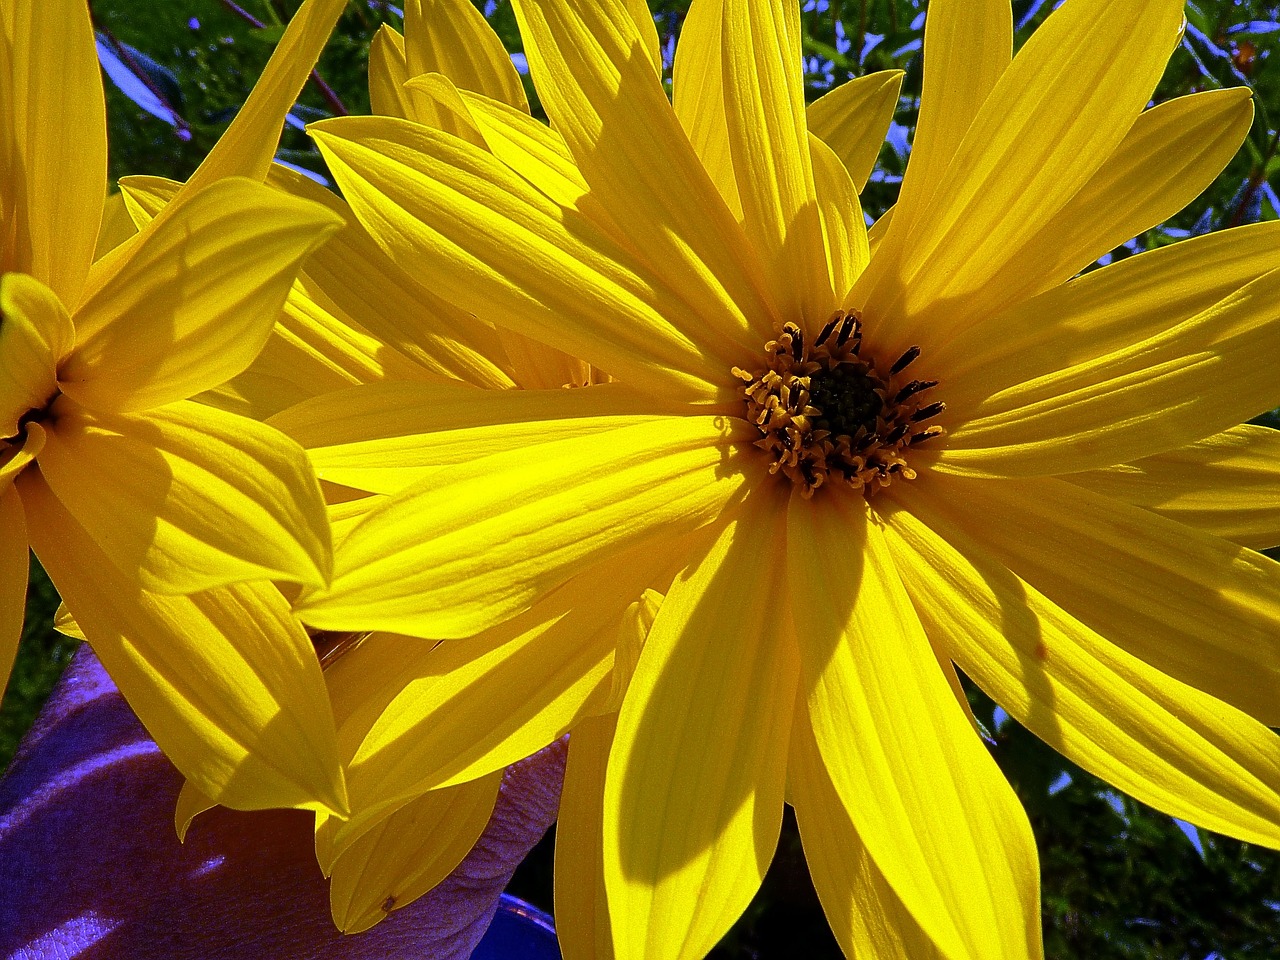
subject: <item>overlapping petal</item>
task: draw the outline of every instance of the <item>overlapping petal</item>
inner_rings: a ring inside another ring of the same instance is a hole
[[[554,869],[554,905],[560,949],[565,960],[613,960],[613,937],[604,883],[603,834],[603,786],[616,723],[616,714],[588,718],[576,724],[571,735],[555,838]]]
[[[604,802],[604,871],[616,958],[701,958],[715,945],[751,900],[772,857],[781,822],[790,718],[799,670],[796,649],[781,620],[774,572],[781,566],[785,491],[775,485],[756,491],[753,508],[725,527],[707,552],[672,584],[646,641],[620,713],[609,765]]]
[[[856,190],[860,192],[870,177],[897,106],[904,73],[897,70],[887,70],[864,75],[839,85],[810,104],[806,110],[808,131],[823,141],[835,154],[848,171]],[[970,13],[964,21],[974,26],[982,26],[985,18],[979,13]],[[971,62],[982,62],[982,53],[969,57]]]
[[[989,553],[988,534],[976,539],[955,522],[952,496],[968,485],[950,483],[913,498],[911,508],[888,514],[890,540],[919,615],[965,671],[1016,719],[1069,758],[1146,803],[1219,832],[1273,847],[1280,842],[1280,739],[1254,719],[1140,661],[1093,632],[1016,574],[1021,566],[1039,574],[1034,565],[1015,562],[1012,573]],[[1168,596],[1140,581],[1141,571],[1105,562],[1123,541],[1099,529],[1099,554],[1090,557],[1105,573],[1095,580],[1118,582],[1117,570],[1125,570],[1128,600],[1139,610]],[[1041,529],[1028,522],[1033,509],[1008,513],[1023,541],[1036,544],[1040,555],[1075,554],[1073,542],[1057,542],[1047,551]],[[1169,645],[1187,648],[1173,622],[1196,613],[1194,605],[1185,602],[1169,612]],[[1087,619],[1107,599],[1096,586],[1080,614]],[[1218,615],[1225,604],[1217,598],[1211,607],[1199,607],[1201,617]],[[1198,566],[1204,576],[1221,575],[1222,564]],[[1022,489],[1015,499],[1026,503],[1041,490]],[[1125,639],[1123,625],[1108,617],[1118,639]],[[1217,631],[1228,634],[1230,626],[1219,621]]]
[[[326,583],[332,559],[322,497],[302,450],[273,428],[193,402],[181,402],[136,415],[94,414],[63,398],[53,408],[48,439],[39,457],[41,472],[66,509],[123,577],[141,588],[164,593],[196,591],[243,580],[277,579],[316,585]]]
[[[995,943],[1006,957],[1037,957],[1040,953],[1037,857],[1026,815],[947,687],[884,539],[861,499],[794,499],[787,521],[787,573],[796,636],[799,642],[808,715],[822,761],[876,868],[924,933],[948,957],[983,957]]]
[[[468,853],[485,828],[492,813],[503,773],[499,772],[452,788],[431,791],[403,806],[359,838],[337,858],[330,880],[330,901],[335,924],[345,933],[358,933],[375,925],[393,910],[417,899],[449,875]]]
[[[29,273],[48,286],[69,309],[75,307],[94,254],[107,186],[105,104],[93,30],[86,4],[79,0],[54,0],[44,3],[8,3],[0,12],[0,222],[5,223],[0,246],[0,270]]]
[[[1033,378],[1027,364],[1009,364],[1008,371],[1020,379],[1011,384],[991,365],[984,370],[991,394],[963,413],[952,407],[946,416],[953,424],[937,468],[965,475],[998,476],[1067,473],[1117,464],[1173,449],[1230,427],[1278,404],[1280,396],[1273,374],[1280,361],[1280,342],[1273,330],[1274,304],[1280,293],[1280,270],[1274,270],[1230,293],[1213,306],[1178,322],[1170,316],[1164,328],[1144,339],[1118,345],[1111,353],[1082,362],[1062,356],[1057,369]],[[1075,324],[1063,323],[1036,344],[1043,351]],[[1099,311],[1101,304],[1093,299],[1088,311]]]
[[[1121,0],[1072,0],[1057,9],[1032,36],[992,88],[943,174],[930,175],[929,208],[906,227],[906,192],[895,217],[903,236],[890,266],[874,289],[856,288],[852,299],[883,339],[885,354],[896,354],[919,340],[920,331],[939,325],[959,329],[1010,304],[1007,290],[991,281],[1005,264],[1020,258],[1029,239],[1089,181],[1110,156],[1148,102],[1182,29],[1182,0],[1165,0],[1137,5]],[[963,46],[950,44],[950,57],[968,56]]]
[[[966,955],[962,953],[944,953],[910,912],[873,860],[819,753],[803,696],[798,699],[788,762],[788,798],[793,805],[807,866],[829,925],[846,956],[868,956],[890,960],[935,960]],[[566,797],[569,782],[566,771]]]
[[[752,348],[772,334],[778,305],[768,302],[758,283],[766,267],[754,256],[745,235],[693,151],[674,114],[648,54],[648,44],[623,0],[607,0],[582,6],[556,0],[544,3],[516,2],[514,6],[539,95],[555,128],[563,135],[595,197],[613,218],[627,224],[639,255],[683,297],[691,309],[723,337]]]
[[[1178,449],[1106,469],[1073,474],[1064,478],[1096,493],[1142,507],[1186,525],[1256,550],[1280,545],[1280,431],[1245,424]]]
[[[1175,679],[1205,691],[1265,721],[1280,723],[1280,654],[1274,639],[1280,631],[1280,564],[1250,550],[1055,478],[976,483],[938,476],[919,492],[936,515],[943,515],[1054,604],[1130,653]],[[943,511],[939,504],[949,498],[958,508]]]
[[[558,207],[492,155],[437,131],[383,118],[343,118],[310,128],[354,212],[393,260],[452,303],[465,306],[482,320],[501,324],[584,359],[643,390],[703,400],[728,399],[721,371],[743,356],[743,347],[725,343],[665,285],[672,277],[660,281],[580,215]]]
[[[238,808],[299,807],[346,812],[346,796],[331,712],[313,647],[278,590],[269,583],[247,583],[184,596],[164,596],[140,591],[136,577],[122,573],[67,511],[37,471],[27,471],[18,479],[32,546],[107,669],[163,751],[204,793],[226,806]]]
[[[76,348],[58,372],[61,390],[86,405],[101,411],[134,412],[185,398],[217,385],[245,369],[262,349],[301,261],[342,223],[321,207],[286,196],[250,181],[233,177],[171,205],[141,233],[111,277],[102,282],[75,313]]]
[[[411,78],[426,73],[437,73],[446,76],[459,88],[472,91],[503,102],[528,114],[529,108],[523,85],[508,53],[482,13],[468,0],[406,0],[404,11],[404,46],[407,77]]]

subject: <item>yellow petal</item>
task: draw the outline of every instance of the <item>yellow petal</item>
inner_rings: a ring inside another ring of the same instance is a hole
[[[681,37],[681,85],[693,88],[690,95],[680,94],[682,120],[703,162],[719,185],[733,179],[739,217],[748,240],[755,249],[773,303],[784,317],[803,317],[814,325],[825,322],[837,303],[824,267],[822,238],[810,160],[801,71],[799,7],[795,4],[762,4],[731,0],[701,0],[694,5]]]
[[[960,403],[950,407],[940,422],[950,428],[937,468],[965,475],[998,476],[1068,473],[1116,464],[1167,451],[1227,428],[1277,405],[1280,395],[1273,373],[1280,361],[1280,337],[1275,336],[1274,305],[1280,294],[1280,269],[1243,286],[1209,308],[1180,322],[1168,315],[1166,328],[1141,340],[1124,343],[1107,355],[1074,364],[1070,355],[1056,358],[1057,368],[1031,380],[1032,360],[984,368],[990,395],[967,410]],[[1058,323],[1035,346],[1047,350],[1076,324]]]
[[[0,490],[7,489],[23,471],[38,456],[45,446],[47,434],[38,422],[31,422],[25,428],[26,436],[21,446],[7,445],[0,451]]]
[[[23,630],[29,566],[29,553],[25,517],[22,500],[12,483],[0,487],[0,551],[0,693],[4,692]]]
[[[790,721],[799,670],[793,641],[779,622],[776,570],[782,563],[782,519],[786,504],[780,487],[763,487],[740,519],[727,525],[706,554],[674,582],[648,636],[618,720],[604,797],[604,869],[616,958],[703,958],[749,904],[772,858],[781,822]]]
[[[96,410],[123,412],[142,410],[187,397],[219,384],[245,369],[263,347],[301,261],[342,223],[324,209],[239,178],[218,183],[169,207],[141,233],[118,270],[82,303],[75,315],[76,349],[58,371],[62,391]]]
[[[989,282],[1002,290],[1002,301],[1012,304],[1061,284],[1103,254],[1174,215],[1199,195],[1224,168],[1248,133],[1254,112],[1249,88],[1234,88],[1204,92],[1174,99],[1142,114],[1107,162],[1025,245],[1018,258],[1007,263]]]
[[[646,52],[646,41],[623,0],[605,0],[578,6],[565,1],[513,3],[540,99],[556,129],[562,134],[598,202],[618,222],[625,223],[644,262],[667,280],[705,325],[713,325],[729,339],[758,350],[758,343],[773,335],[778,306],[768,301],[759,284],[764,266],[757,260],[742,231],[689,144]]]
[[[408,73],[404,38],[388,24],[383,23],[370,43],[368,61],[368,79],[372,114],[409,119],[411,108],[408,94],[402,86],[409,77]]]
[[[175,830],[180,842],[184,842],[186,834],[191,824],[198,815],[217,806],[216,802],[210,798],[189,780],[185,780],[175,805]]]
[[[858,293],[857,303],[864,304],[875,288],[895,268],[904,251],[903,240],[920,219],[935,215],[934,203],[948,195],[938,193],[938,187],[975,118],[1012,60],[1013,29],[1011,5],[1005,0],[933,0],[926,14],[924,45],[924,72],[919,114],[909,160],[900,191],[902,216]]]
[[[74,331],[66,310],[50,289],[29,274],[7,273],[0,277],[0,358],[0,439],[16,437],[20,430],[20,420],[30,412],[42,410],[57,395],[57,366],[71,350],[74,340]]]
[[[93,30],[86,4],[79,0],[54,0],[44,3],[6,3],[0,13],[0,212],[0,271],[27,272],[51,288],[64,305],[77,304],[95,249],[107,186],[105,105]]]
[[[449,78],[438,73],[430,73],[417,76],[406,83],[406,92],[410,94],[408,120],[433,127],[483,148],[484,140],[459,90]]]
[[[827,269],[838,299],[842,299],[867,265],[870,256],[865,222],[856,190],[848,172],[839,159],[821,140],[811,136],[809,140],[818,206],[826,252]]]
[[[95,262],[136,234],[137,230],[127,210],[123,193],[117,191],[109,194],[106,199],[101,226],[98,235],[94,257]]]
[[[261,76],[235,118],[185,185],[184,192],[193,192],[225,177],[245,177],[260,182],[264,181],[274,156],[287,115],[294,105],[338,19],[346,6],[346,0],[306,0],[289,23]]]
[[[467,640],[443,642],[388,674],[340,731],[344,743],[351,727],[365,726],[368,711],[381,708],[349,762],[352,803],[356,810],[406,799],[426,789],[454,785],[501,769],[555,741],[589,713],[598,710],[611,693],[615,645],[627,619],[628,605],[651,585],[665,587],[696,546],[682,540],[671,543],[669,552],[638,547],[595,567],[569,582],[527,613]]]
[[[873,170],[895,112],[904,73],[898,70],[886,70],[865,75],[843,83],[810,104],[806,111],[808,129],[832,150],[847,170],[857,191],[862,192]],[[968,26],[988,30],[999,23],[1001,18],[986,19],[985,13],[972,11],[964,18]],[[976,65],[983,63],[983,53],[970,50],[969,62]],[[948,91],[974,97],[974,87],[961,90]],[[946,5],[934,3],[934,11],[941,10]],[[986,95],[979,88],[977,96]],[[934,13],[939,19],[945,13]]]
[[[949,496],[965,506],[949,516],[982,542],[985,549],[1072,616],[1156,668],[1271,723],[1280,724],[1280,656],[1273,639],[1280,631],[1280,565],[1263,556],[1212,536],[1056,479],[977,482],[938,477],[929,480],[930,503]]]
[[[1183,0],[1165,0],[1137,5],[1123,0],[1075,0],[1058,8],[1030,38],[994,86],[942,176],[937,178],[928,210],[920,209],[907,230],[910,208],[905,183],[893,229],[903,237],[887,273],[871,297],[855,292],[855,303],[887,330],[886,354],[904,350],[935,324],[959,328],[1009,305],[1005,289],[991,282],[1004,265],[1021,257],[1028,241],[1088,183],[1111,155],[1148,102],[1182,29]],[[969,56],[968,49],[955,48],[952,56]]]
[[[355,841],[337,860],[331,876],[330,901],[335,925],[344,933],[357,933],[370,928],[394,910],[407,906],[439,883],[461,862],[489,822],[503,774],[499,772],[449,789],[431,791],[400,808]]]
[[[64,400],[55,405],[46,444],[39,457],[40,469],[64,506],[126,578],[148,590],[166,593],[192,592],[242,580],[271,579],[320,584],[326,581],[330,563],[329,540],[322,498],[301,449],[273,428],[192,402],[174,404],[139,415],[93,414]]]
[[[271,583],[247,583],[185,596],[163,596],[139,590],[136,578],[117,572],[111,560],[66,510],[36,471],[26,471],[19,482],[33,548],[106,669],[156,742],[182,773],[215,802],[239,809],[298,807],[346,813],[345,786],[338,761],[333,720],[318,663],[306,633],[291,616],[286,602]]]
[[[879,527],[868,520],[862,498],[803,501],[796,497],[788,516],[786,567],[796,636],[799,640],[809,717],[822,761],[875,866],[921,928],[947,956],[982,957],[997,943],[1008,958],[1040,956],[1039,873],[1033,837],[1020,804],[956,702],[937,664]]]
[[[544,594],[590,564],[653,537],[672,537],[716,520],[740,491],[745,478],[738,449],[755,430],[743,421],[711,417],[666,418],[508,451],[432,474],[370,513],[340,544],[331,590],[305,593],[298,606],[304,621],[322,629],[380,629],[420,636],[446,638],[468,636],[524,610]]]
[[[1159,334],[1208,309],[1280,265],[1280,223],[1271,222],[1217,232],[1159,248],[1091,272],[961,332],[935,331],[920,362],[933,365],[930,374],[946,378],[946,402],[954,415],[971,409],[1000,389],[1016,383],[1037,380],[1072,366],[1083,366]]]
[[[472,91],[503,102],[528,114],[529,108],[523,85],[506,49],[483,15],[470,0],[407,0],[404,6],[404,44],[408,78],[427,73],[441,73],[461,89]]]
[[[948,956],[926,933],[872,859],[819,754],[803,697],[799,697],[788,759],[788,788],[803,846],[805,861],[829,924],[846,957],[873,957],[879,960],[942,960]],[[950,957],[967,957],[963,950]]]
[[[322,480],[372,492],[393,494],[420,480],[442,465],[465,463],[493,453],[525,448],[531,444],[575,436],[589,436],[603,429],[654,420],[661,409],[655,402],[616,383],[575,390],[478,391],[462,385],[386,382],[320,396],[275,416],[270,423],[306,447],[313,468]]]
[[[500,102],[463,91],[461,98],[482,136],[486,146],[495,156],[553,201],[567,208],[575,208],[589,188],[569,153],[562,137],[548,126],[523,113]],[[602,219],[602,212],[590,206],[586,211],[598,220]],[[415,80],[409,83],[415,89],[422,89]],[[612,233],[617,237],[618,231],[615,225]]]
[[[278,165],[273,166],[268,182],[296,196],[327,205],[333,213],[350,221],[308,258],[300,280],[304,293],[338,316],[346,318],[436,378],[449,378],[489,388],[505,388],[513,385],[500,338],[492,328],[437,296],[418,275],[421,271],[414,267],[407,271],[390,262],[340,198],[303,176]]]
[[[931,633],[936,632],[965,672],[1015,718],[1065,756],[1145,803],[1215,831],[1272,847],[1280,844],[1280,739],[1251,717],[1165,675],[1103,639],[1017,575],[986,549],[984,541],[950,522],[954,495],[964,487],[951,485],[912,499],[911,507],[888,515],[894,551],[917,609]],[[1074,543],[1048,540],[1029,511],[1009,514],[1023,542],[1054,543],[1053,553],[1077,555]],[[1121,580],[1103,549],[1084,565],[1108,572],[1097,579]],[[1125,577],[1130,603],[1146,602],[1147,593]],[[1167,613],[1169,621],[1194,614],[1189,603]],[[1016,503],[1032,503],[1025,498],[1045,490],[1017,490]],[[929,511],[926,517],[914,516],[918,500]],[[1210,572],[1221,568],[1207,565],[1196,569]]]
[[[564,960],[613,960],[613,937],[604,883],[603,846],[603,800],[606,766],[616,727],[616,715],[587,718],[576,725],[571,735],[556,828],[554,862],[554,906],[560,950]]]
[[[449,301],[487,321],[506,326],[582,358],[641,389],[692,399],[729,399],[723,371],[759,350],[728,342],[675,296],[665,282],[646,270],[582,216],[559,208],[489,153],[428,128],[384,118],[342,118],[310,128],[355,214],[396,263]]]
[[[1114,467],[1070,475],[1064,478],[1094,492],[1151,510],[1157,514],[1256,550],[1280,545],[1280,431],[1244,424],[1178,449]]]

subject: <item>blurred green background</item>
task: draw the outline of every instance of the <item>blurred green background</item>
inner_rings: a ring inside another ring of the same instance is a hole
[[[990,748],[1029,812],[1041,851],[1046,949],[1050,958],[1274,958],[1280,955],[1280,855],[1175,822],[1114,791],[1034,739],[970,686],[974,711],[990,732]],[[141,172],[185,179],[215,141],[256,79],[299,0],[166,0],[91,0],[107,82],[112,178]],[[1280,5],[1240,0],[1207,0],[1186,5],[1188,28],[1158,90],[1156,100],[1223,86],[1249,86],[1255,94],[1256,120],[1245,146],[1208,191],[1172,220],[1112,252],[1106,261],[1230,225],[1278,218],[1280,107]],[[896,67],[907,73],[895,123],[862,204],[875,217],[893,204],[913,131],[920,87],[924,0],[805,0],[803,15],[808,93],[812,99],[851,77]],[[793,820],[788,818],[775,862],[756,901],[714,954],[718,959],[839,957],[808,880]],[[365,71],[368,43],[382,22],[401,27],[399,7],[374,0],[352,0],[318,68],[326,88],[310,83],[285,135],[279,158],[322,174],[323,165],[299,127],[334,112],[368,112]],[[27,621],[17,662],[0,710],[0,769],[6,764],[76,646],[50,629],[57,595],[33,562]],[[551,836],[520,869],[511,892],[551,910]],[[651,0],[669,63],[688,0]],[[1016,43],[1021,44],[1055,4],[1050,0],[1014,0]],[[521,47],[508,0],[476,3],[516,55]],[[1258,422],[1279,425],[1273,413]]]

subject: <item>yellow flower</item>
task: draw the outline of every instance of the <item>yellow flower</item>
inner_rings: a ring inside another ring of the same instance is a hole
[[[566,955],[703,956],[749,903],[775,846],[784,796],[794,805],[815,882],[834,930],[850,954],[1039,956],[1038,862],[1024,814],[966,719],[953,661],[1018,719],[1076,762],[1165,811],[1248,841],[1280,846],[1279,740],[1254,718],[1276,723],[1280,568],[1261,555],[1112,496],[1139,471],[1136,500],[1160,501],[1159,484],[1190,501],[1231,472],[1269,477],[1275,444],[1234,424],[1275,404],[1277,256],[1274,224],[1199,238],[1066,281],[1106,250],[1169,216],[1204,187],[1242,140],[1252,111],[1242,90],[1195,95],[1143,112],[1182,24],[1179,0],[1067,0],[1013,60],[1009,4],[938,0],[929,7],[920,127],[897,209],[867,238],[848,166],[810,131],[802,97],[796,5],[705,0],[692,6],[675,63],[674,110],[660,86],[654,24],[620,1],[521,0],[515,4],[539,94],[571,162],[534,137],[500,157],[461,137],[387,118],[332,120],[313,129],[352,208],[395,261],[460,309],[586,360],[620,382],[572,391],[437,391],[423,436],[382,443],[392,415],[372,400],[326,434],[417,470],[340,541],[331,589],[305,592],[298,610],[312,626],[446,638],[435,677],[418,676],[371,727],[351,764],[391,802],[487,772],[504,747],[490,728],[575,729],[564,805],[580,840],[557,889],[579,892]],[[1189,515],[1210,531],[1263,537],[1256,515],[1231,526],[1192,506]],[[439,726],[415,725],[414,700],[434,702]],[[597,615],[642,597],[621,626]],[[608,914],[590,901],[602,876]]]
[[[243,178],[268,165],[283,117],[343,5],[340,0],[312,0],[280,49],[290,56],[304,26],[313,45],[310,60],[267,75],[297,74],[291,93],[265,85],[182,195],[134,237],[112,225],[94,262],[106,190],[106,134],[102,87],[87,6],[78,0],[8,4],[0,15],[6,124],[0,130],[4,234],[0,270],[0,657],[6,674],[19,636],[30,544],[62,595],[67,608],[163,749],[202,789],[231,805],[278,804],[344,810],[345,797],[331,716],[310,642],[272,581],[319,586],[328,580],[332,554],[323,499],[302,450],[276,430],[189,400],[246,368],[264,344],[301,261],[342,224],[332,213]]]

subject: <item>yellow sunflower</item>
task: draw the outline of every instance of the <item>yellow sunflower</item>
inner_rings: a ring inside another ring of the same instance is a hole
[[[331,564],[330,537],[320,491],[302,449],[276,430],[191,400],[247,367],[262,348],[301,262],[343,222],[321,206],[281,195],[261,184],[285,117],[345,2],[309,0],[296,16],[250,102],[177,200],[135,234],[113,214],[100,231],[106,194],[106,132],[102,86],[87,5],[80,0],[58,0],[56,4],[10,3],[0,13],[0,94],[5,104],[0,153],[4,166],[0,299],[0,668],[6,673],[20,633],[30,544],[66,602],[62,625],[83,633],[168,757],[207,793],[230,805],[346,808],[332,717],[310,642],[275,584],[324,583]]]
[[[1256,513],[1228,523],[1194,504],[1233,471],[1253,483],[1270,475],[1276,447],[1265,434],[1230,427],[1276,403],[1278,230],[1270,225],[1199,238],[1069,280],[1108,248],[1169,216],[1203,188],[1239,144],[1252,114],[1243,90],[1194,95],[1144,111],[1182,24],[1178,0],[1067,0],[1013,59],[1010,8],[1003,0],[930,4],[919,131],[897,208],[868,239],[849,168],[809,128],[801,91],[798,10],[790,3],[701,0],[692,6],[676,57],[673,105],[662,90],[653,20],[620,1],[518,0],[516,8],[538,92],[571,163],[535,139],[502,159],[465,138],[392,118],[341,119],[312,128],[353,210],[394,261],[462,310],[585,360],[617,381],[570,391],[435,391],[411,477],[349,528],[337,549],[332,587],[303,594],[299,614],[317,629],[390,631],[440,639],[455,662],[407,696],[436,702],[443,728],[413,726],[404,702],[374,721],[350,768],[380,785],[386,804],[488,771],[513,714],[543,734],[568,717],[575,727],[565,805],[581,826],[562,889],[579,900],[562,936],[581,955],[698,957],[708,952],[750,901],[774,849],[784,798],[794,805],[816,886],[841,944],[852,954],[966,957],[1040,955],[1037,860],[1024,814],[966,718],[953,662],[1023,723],[1082,766],[1169,813],[1252,842],[1280,846],[1280,742],[1259,721],[1276,722],[1280,567],[1214,533],[1266,538]],[[371,401],[329,429],[334,445],[396,417]],[[590,615],[635,600],[621,628]],[[1157,513],[1176,499],[1206,532]],[[414,444],[383,445],[392,460]]]

